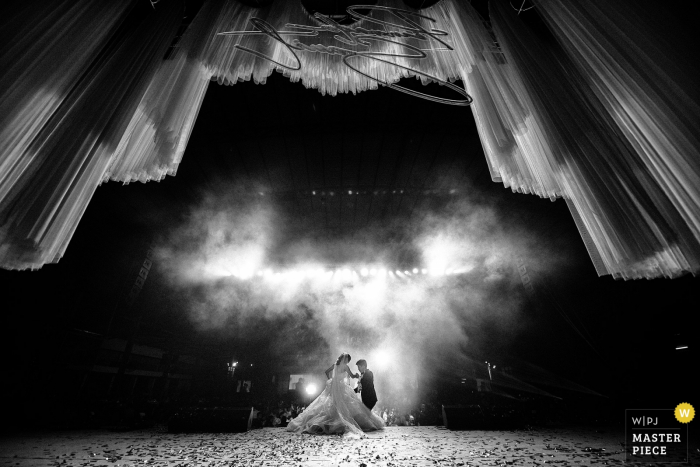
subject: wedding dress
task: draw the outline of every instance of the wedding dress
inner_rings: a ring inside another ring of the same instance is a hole
[[[300,432],[316,434],[341,434],[345,437],[360,437],[364,431],[379,430],[385,428],[385,422],[378,416],[369,410],[349,385],[346,369],[347,365],[341,364],[334,367],[332,379],[328,380],[322,393],[309,405],[307,409],[289,423],[286,431]]]

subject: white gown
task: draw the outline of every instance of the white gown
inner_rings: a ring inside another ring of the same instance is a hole
[[[382,430],[386,425],[382,418],[373,413],[364,405],[359,397],[349,385],[347,375],[345,371],[346,365],[335,365],[332,378],[326,384],[324,391],[300,414],[288,424],[287,431],[317,434],[342,434],[346,436],[361,436],[364,431]]]

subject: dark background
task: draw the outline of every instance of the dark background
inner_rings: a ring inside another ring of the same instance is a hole
[[[171,355],[194,355],[202,365],[190,370],[195,378],[216,386],[222,365],[234,356],[248,367],[249,376],[281,372],[299,362],[271,362],[267,344],[283,338],[293,326],[296,340],[316,342],[317,332],[296,322],[260,322],[234,339],[218,333],[197,330],[155,262],[142,291],[132,307],[124,304],[150,244],[161,242],[205,192],[228,184],[255,181],[256,190],[240,196],[258,196],[257,188],[278,201],[293,222],[287,234],[322,239],[352,238],[380,222],[417,222],[420,213],[444,207],[451,189],[485,201],[495,208],[502,223],[524,227],[537,234],[544,249],[568,258],[559,270],[532,276],[536,292],[525,302],[526,330],[506,345],[499,345],[499,355],[468,355],[476,360],[526,361],[603,394],[602,400],[625,406],[651,404],[655,407],[671,407],[681,402],[692,402],[699,388],[690,381],[697,364],[697,332],[693,328],[700,282],[690,275],[674,279],[624,281],[597,276],[565,203],[514,193],[491,180],[470,109],[422,101],[385,88],[356,95],[323,96],[274,72],[265,85],[242,83],[229,87],[211,83],[177,176],[155,183],[123,185],[111,182],[98,188],[62,260],[37,271],[0,271],[3,295],[2,332],[6,396],[18,403],[64,403],[62,398],[80,386],[78,373],[67,370],[78,360],[87,367],[104,339],[113,337],[158,348]],[[397,265],[411,259],[404,246],[412,239],[401,236],[387,240],[395,248]],[[346,191],[406,191],[402,194],[345,196]],[[501,338],[497,324],[482,329],[493,340]],[[538,19],[530,12],[529,24],[546,36]],[[338,192],[333,198],[310,195],[311,191]],[[486,16],[485,1],[474,4]],[[436,85],[429,86],[436,94],[444,91]],[[689,349],[676,350],[681,343]]]

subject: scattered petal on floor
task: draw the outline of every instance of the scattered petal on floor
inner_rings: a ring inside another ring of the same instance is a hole
[[[151,466],[194,467],[273,466],[344,466],[362,467],[440,466],[526,466],[549,464],[566,466],[607,465],[625,465],[625,453],[620,441],[624,436],[622,430],[611,429],[601,432],[591,429],[553,429],[530,431],[450,431],[436,427],[390,427],[380,432],[370,433],[362,440],[345,440],[337,436],[321,436],[293,434],[277,428],[256,430],[245,433],[215,434],[171,434],[154,431],[113,432],[70,432],[17,436],[0,439],[0,466],[39,467],[103,466],[124,467]],[[694,447],[690,453],[690,465],[700,465],[700,453]]]

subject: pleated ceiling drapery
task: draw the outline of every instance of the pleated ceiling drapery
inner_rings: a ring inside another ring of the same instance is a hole
[[[175,174],[211,79],[225,85],[250,80],[261,83],[275,70],[324,94],[357,93],[411,77],[447,84],[462,80],[464,92],[454,92],[454,100],[473,100],[471,106],[492,178],[517,192],[566,199],[599,274],[625,278],[670,277],[700,269],[700,174],[697,131],[698,95],[685,92],[692,81],[668,59],[651,74],[639,69],[663,51],[664,37],[648,27],[651,13],[639,10],[641,18],[618,18],[624,11],[601,0],[588,1],[540,0],[536,3],[558,43],[544,42],[529,31],[506,2],[491,2],[491,28],[466,1],[444,0],[429,8],[410,18],[435,37],[407,38],[406,22],[390,11],[379,9],[350,27],[376,36],[368,39],[374,58],[319,52],[325,46],[365,52],[369,47],[337,40],[334,33],[282,38],[298,48],[293,52],[279,40],[263,35],[223,35],[219,33],[254,30],[257,17],[277,31],[301,30],[289,24],[320,26],[296,1],[274,1],[269,7],[254,9],[236,0],[205,2],[172,53],[162,59],[179,23],[182,3],[163,0],[136,19],[132,3],[79,1],[56,2],[45,9],[20,8],[2,23],[0,97],[0,267],[33,268],[59,260],[95,188],[103,181],[149,181]],[[671,95],[659,93],[652,80],[674,83]],[[376,5],[410,10],[402,0],[382,0]],[[616,41],[607,36],[614,25]]]
[[[165,2],[156,10],[134,2],[98,2],[82,0],[62,0],[53,2],[10,2],[4,3],[0,41],[0,266],[12,269],[38,268],[47,263],[56,262],[63,254],[74,231],[103,175],[126,128],[180,25],[182,2]]]
[[[688,207],[672,200],[673,188],[666,185],[670,180],[646,161],[633,140],[601,100],[601,94],[591,92],[592,76],[584,75],[569,54],[536,38],[522,23],[507,4],[491,2],[490,17],[496,36],[509,64],[515,71],[514,75],[522,84],[523,95],[528,95],[531,117],[544,132],[548,149],[536,155],[551,161],[561,190],[568,203],[599,273],[632,278],[664,276],[672,277],[685,271],[698,269],[700,256],[699,239],[677,209]],[[656,146],[675,164],[685,162],[680,154],[674,154],[674,145],[661,142]],[[649,96],[639,95],[639,100],[629,95],[627,105],[638,109]],[[695,192],[695,206],[697,210],[699,185],[685,184]],[[598,76],[611,77],[610,69],[600,68]],[[665,116],[657,109],[651,109],[655,114],[652,118],[662,120]],[[692,145],[686,145],[684,149],[693,151]]]
[[[536,4],[542,16],[581,77],[587,91],[596,102],[590,110],[599,117],[610,120],[609,125],[620,134],[627,150],[618,156],[629,158],[637,183],[651,199],[641,209],[650,209],[653,204],[664,219],[645,220],[642,230],[646,232],[657,254],[647,256],[652,262],[642,268],[674,266],[678,269],[697,271],[700,255],[700,95],[698,66],[700,51],[695,44],[696,33],[679,26],[669,10],[678,5],[626,0],[611,2],[603,0],[537,0]]]

